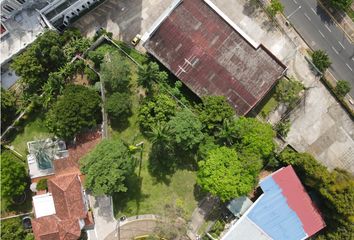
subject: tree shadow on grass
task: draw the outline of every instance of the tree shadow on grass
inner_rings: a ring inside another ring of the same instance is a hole
[[[187,152],[178,148],[169,148],[165,146],[159,146],[155,144],[152,147],[149,157],[149,161],[148,168],[150,174],[155,178],[156,182],[162,182],[169,186],[172,176],[177,170],[182,169],[194,171],[197,169],[197,164],[194,155],[194,151]]]
[[[140,177],[135,174],[130,176],[126,179],[127,192],[122,192],[113,194],[114,214],[117,217],[121,217],[117,215],[120,214],[122,215],[123,212],[130,215],[139,215],[140,211],[140,202],[149,197],[149,195],[147,194],[143,194],[141,190],[142,180]],[[130,202],[135,202],[135,206],[132,207],[128,206],[129,201]]]
[[[130,113],[124,115],[120,118],[109,118],[112,129],[116,131],[121,132],[125,130],[130,127],[129,117],[133,116],[131,110]]]

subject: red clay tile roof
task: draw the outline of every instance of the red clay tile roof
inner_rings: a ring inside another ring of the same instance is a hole
[[[80,218],[85,218],[86,214],[85,206],[83,201],[82,188],[80,180],[77,174],[71,175],[62,175],[51,178],[48,182],[48,186],[49,192],[51,192],[53,196],[56,211],[56,215],[62,220]]]
[[[34,235],[36,240],[58,240],[59,238],[58,220],[60,220],[54,215],[49,215],[51,216],[39,217],[41,218],[32,219],[32,227]]]
[[[87,217],[87,211],[85,208],[80,179],[78,174],[69,174],[67,175],[62,175],[56,176],[48,180],[48,189],[52,194],[54,202],[56,213],[57,214],[38,218],[32,220],[33,232],[36,240],[77,240],[81,234],[81,229],[78,221]]]
[[[79,219],[60,220],[56,215],[47,216],[38,218],[32,220],[32,226],[34,235],[36,240],[76,240],[80,237],[81,233],[79,222]]]
[[[266,94],[274,85],[281,76],[286,67],[262,45],[256,49],[210,7],[201,0],[183,0],[172,12],[145,43],[145,48],[193,91],[199,96],[210,95],[224,95],[235,109],[238,114],[243,115],[249,112]]]

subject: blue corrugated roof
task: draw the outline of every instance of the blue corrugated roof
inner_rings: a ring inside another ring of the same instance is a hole
[[[272,177],[268,177],[268,178],[260,183],[262,189],[265,195],[262,198],[247,215],[247,217],[261,228],[265,232],[272,238],[276,240],[284,240],[282,239],[291,240],[296,240],[304,238],[307,236],[303,228],[302,223],[297,215],[288,205],[286,199],[281,192],[283,192],[273,179]]]

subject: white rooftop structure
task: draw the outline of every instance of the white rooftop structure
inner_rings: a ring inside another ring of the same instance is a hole
[[[47,193],[45,194],[37,195],[33,197],[33,202],[35,213],[36,218],[52,215],[56,214],[56,212],[53,198],[51,193]]]

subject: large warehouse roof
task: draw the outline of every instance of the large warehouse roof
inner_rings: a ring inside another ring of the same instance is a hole
[[[280,240],[284,239],[291,240],[295,240],[306,239],[325,227],[325,223],[302,185],[291,165],[277,171],[259,183],[264,193],[230,229],[221,240],[232,240],[236,239],[243,240],[248,240],[269,239]],[[249,236],[250,231],[253,235]]]
[[[154,24],[155,28],[150,32],[144,45],[146,49],[200,97],[206,95],[224,95],[239,114],[243,115],[249,112],[267,93],[281,76],[286,68],[281,62],[262,45],[256,43],[244,33],[214,5],[209,1],[193,0],[180,1],[163,16],[159,20],[159,24]]]

